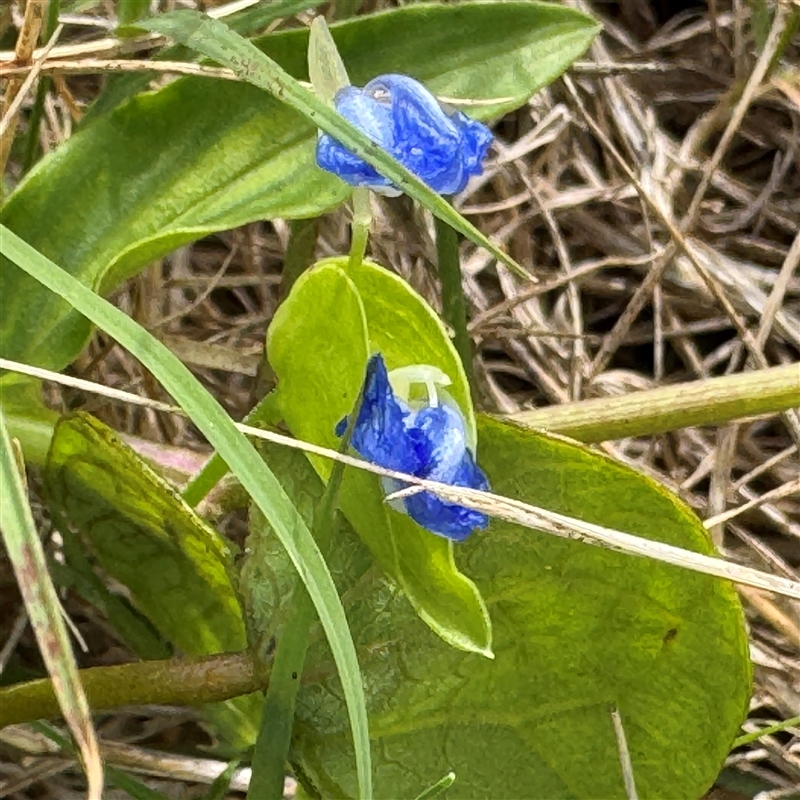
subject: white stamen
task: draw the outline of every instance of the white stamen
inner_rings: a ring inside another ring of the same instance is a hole
[[[436,383],[432,380],[427,380],[425,383],[427,391],[428,396],[429,406],[434,407],[434,408],[438,406],[438,395],[436,387]]]
[[[389,380],[393,390],[399,397],[408,402],[411,397],[411,386],[421,384],[425,386],[429,405],[436,408],[439,404],[439,392],[437,387],[445,387],[451,385],[452,381],[443,371],[430,365],[417,364],[396,369],[389,372]]]

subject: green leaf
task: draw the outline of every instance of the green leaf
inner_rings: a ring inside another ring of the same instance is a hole
[[[351,269],[346,258],[325,260],[303,274],[275,316],[268,333],[267,345],[269,361],[279,380],[278,397],[283,416],[295,436],[328,447],[337,447],[336,423],[351,412],[363,382],[368,354],[381,351],[390,369],[422,363],[438,367],[454,381],[449,391],[464,412],[468,428],[474,432],[474,418],[467,380],[460,361],[437,315],[403,280],[369,261]],[[460,648],[491,655],[491,627],[487,611],[476,587],[453,563],[453,543],[421,528],[408,517],[389,508],[383,500],[383,492],[375,475],[348,469],[340,495],[340,507],[386,572],[399,583],[422,618],[446,641]],[[311,459],[319,474],[327,479],[331,464],[319,458]]]
[[[261,732],[253,754],[253,771],[249,791],[259,798],[282,794],[288,747],[294,727],[295,708],[299,674],[305,680],[304,664],[309,638],[310,619],[307,595],[298,584],[296,575],[287,567],[287,557],[270,527],[256,507],[252,507],[246,547],[250,554],[242,569],[240,581],[250,628],[255,632],[254,647],[261,655],[275,651]],[[326,554],[330,551],[328,563],[340,594],[351,598],[354,582],[374,565],[369,553],[362,547],[357,564],[350,558],[353,548],[343,547],[340,532],[347,523],[337,515],[335,524],[331,525],[336,477],[332,475],[326,488],[301,451],[262,441],[256,446],[286,491],[292,498]],[[319,626],[314,626],[315,634],[319,637]],[[269,695],[275,693],[271,705]]]
[[[45,472],[45,484],[52,513],[77,530],[105,573],[126,586],[138,607],[163,637],[189,656],[241,651],[248,645],[243,617],[231,575],[232,559],[227,542],[183,501],[179,495],[109,428],[85,413],[63,418],[56,427]],[[207,711],[217,730],[230,747],[238,751],[251,746],[257,733],[256,722],[261,705],[261,696],[250,696],[212,705]]]
[[[248,792],[249,800],[283,800],[286,768],[296,713],[296,702],[300,687],[309,641],[310,629],[315,620],[314,608],[306,589],[296,580],[291,594],[289,615],[277,636],[277,643],[268,686],[265,695],[261,728],[253,751],[251,780]],[[326,554],[330,551],[338,530],[337,504],[344,468],[342,462],[334,463],[325,491],[314,506],[312,515],[305,518],[317,543]],[[294,495],[306,499],[310,490],[304,486]],[[344,449],[344,442],[349,443],[353,431],[351,423],[340,450]],[[307,507],[308,503],[301,503],[300,510]],[[258,591],[257,587],[250,587],[253,594]],[[268,569],[269,565],[262,562],[261,567]],[[266,532],[262,531],[256,535],[264,536]]]
[[[310,29],[308,56],[309,74],[313,89],[317,97],[333,108],[336,94],[342,89],[350,85],[350,80],[335,43],[323,16],[319,16],[313,20]]]
[[[327,566],[301,516],[250,442],[236,429],[232,421],[219,404],[197,381],[183,364],[159,342],[123,313],[100,298],[6,228],[0,224],[0,253],[68,302],[97,325],[112,335],[149,369],[203,433],[269,520],[313,600],[341,675],[342,687],[351,721],[360,797],[371,797],[371,758],[364,696],[359,665],[343,608]]]
[[[123,25],[133,23],[149,14],[150,0],[119,0],[116,4],[118,20],[119,25]]]
[[[123,643],[143,660],[160,660],[169,658],[173,653],[172,648],[159,634],[150,621],[132,605],[128,599],[109,589],[95,570],[88,555],[85,543],[78,534],[73,533],[56,506],[51,501],[49,508],[53,521],[62,535],[64,563],[52,560],[51,567],[61,589],[71,588],[85,600],[104,614],[113,630]]]
[[[318,215],[344,201],[350,190],[337,178],[315,167],[316,127],[287,105],[248,84],[190,78],[178,80],[159,91],[138,96],[80,131],[50,156],[42,160],[9,199],[0,217],[5,224],[88,286],[107,292],[152,260],[202,235],[267,217],[300,218]],[[473,99],[512,98],[499,105],[469,107],[469,114],[483,120],[523,104],[531,94],[554,78],[587,48],[597,29],[595,21],[566,7],[528,2],[493,2],[411,6],[347,21],[330,29],[354,83],[362,85],[379,73],[400,72],[414,76],[442,96]],[[74,359],[88,337],[89,325],[80,316],[8,263],[0,267],[0,288],[5,304],[0,323],[0,349],[5,357],[59,370]],[[292,75],[306,80],[308,31],[298,30],[263,37],[256,44]]]
[[[0,404],[11,436],[19,440],[27,464],[42,467],[45,461],[52,436],[53,427],[58,418],[57,413],[45,407],[42,397],[41,381],[22,375],[8,372],[0,376]]]
[[[232,560],[226,540],[205,523],[162,478],[158,475],[109,428],[85,413],[63,418],[56,428],[45,473],[48,499],[73,528],[78,529],[105,572],[126,586],[138,605],[163,636],[187,654],[194,656],[245,649],[247,642],[243,619],[230,573]]]
[[[302,114],[306,119],[341,142],[356,155],[380,170],[381,174],[390,179],[406,193],[472,241],[485,249],[501,262],[523,277],[527,277],[525,270],[453,208],[448,202],[372,141],[369,136],[340,115],[323,100],[307,89],[276,62],[251,43],[220,22],[192,10],[169,13],[141,24],[145,29],[168,36],[229,68],[239,77],[267,91]]]
[[[241,762],[239,759],[233,759],[219,775],[215,779],[211,785],[207,794],[203,800],[224,800],[228,795],[231,783]]]
[[[449,649],[419,623],[407,602],[382,580],[365,589],[348,612],[362,657],[374,744],[377,798],[415,797],[436,775],[452,769],[459,778],[452,791],[458,798],[626,798],[610,711],[620,709],[640,798],[698,798],[713,784],[747,710],[750,685],[747,639],[742,610],[732,585],[726,582],[654,562],[551,537],[494,519],[486,531],[477,533],[457,548],[458,560],[480,586],[493,616],[495,661]],[[481,462],[497,492],[567,514],[707,553],[713,551],[708,535],[691,511],[661,486],[630,469],[579,445],[484,418],[480,419]],[[297,773],[325,797],[351,796],[355,787],[348,765],[344,715],[332,713],[339,703],[334,679],[305,687],[300,697],[294,749]],[[308,669],[323,676],[327,655],[322,642],[309,650]]]

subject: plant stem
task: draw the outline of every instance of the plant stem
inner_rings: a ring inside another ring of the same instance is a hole
[[[219,654],[191,660],[175,659],[81,669],[79,673],[90,707],[94,711],[132,705],[155,704],[188,705],[218,702],[262,689],[268,682],[266,671],[261,669],[247,650],[239,653]],[[60,711],[51,679],[41,679],[0,688],[0,727],[59,716]]]
[[[454,330],[454,345],[460,357],[470,384],[474,388],[472,344],[467,327],[467,317],[466,302],[463,289],[458,246],[458,234],[450,225],[435,217],[438,270],[441,283],[443,316],[444,320]]]
[[[800,725],[800,716],[796,716],[780,722],[741,736],[734,740],[731,750],[756,741],[762,737],[783,731],[789,728]]]
[[[369,189],[354,189],[352,197],[353,207],[352,237],[349,258],[349,268],[354,268],[361,264],[365,255],[372,217],[370,205]]]
[[[512,420],[525,426],[562,434],[586,443],[593,443],[635,436],[646,436],[692,426],[717,425],[754,415],[776,413],[800,406],[800,365],[792,364],[762,370],[642,391],[618,397],[594,399],[522,412],[511,416]]]
[[[284,259],[283,276],[279,293],[281,302],[286,298],[295,282],[306,269],[313,263],[319,227],[319,217],[294,220],[290,221],[290,238]]]
[[[216,451],[203,467],[185,488],[182,494],[183,500],[194,508],[207,496],[229,471],[228,466]],[[244,423],[256,427],[277,424],[280,418],[280,412],[277,406],[275,393],[270,393],[261,399],[258,403],[245,417]]]
[[[293,608],[279,636],[270,684],[262,714],[261,728],[254,748],[252,777],[247,796],[248,800],[279,800],[283,797],[284,779],[295,714],[296,700],[308,645],[309,630],[316,616],[314,607],[304,587],[298,583],[293,596]]]

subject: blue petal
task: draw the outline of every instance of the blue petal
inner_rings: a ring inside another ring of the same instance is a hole
[[[459,130],[443,110],[432,94],[417,81],[402,75],[385,75],[370,81],[364,91],[390,97],[394,147],[388,149],[394,157],[436,191],[443,191],[462,176]]]
[[[392,186],[392,182],[383,177],[371,166],[348,150],[336,140],[327,134],[322,134],[318,139],[316,151],[316,162],[318,166],[327,171],[335,174],[351,186],[368,188],[378,190],[382,188]]]
[[[338,92],[334,101],[337,111],[346,119],[366,134],[374,142],[385,149],[391,147],[393,139],[392,122],[390,110],[387,106],[366,95],[363,91],[352,86],[348,86]],[[322,133],[317,141],[317,165],[337,175],[352,186],[360,186],[375,187],[390,186],[391,182],[378,173],[376,169],[358,157],[327,133]]]
[[[392,114],[390,106],[372,96],[368,91],[349,86],[339,91],[336,96],[334,102],[336,110],[350,122],[361,130],[375,143],[384,149],[390,149],[394,144],[394,134]]]
[[[411,415],[407,423],[409,439],[415,450],[420,463],[420,471],[417,476],[449,483],[457,473],[464,457],[466,446],[466,436],[463,418],[459,411],[446,405],[439,405],[435,407],[426,407]]]
[[[410,445],[405,422],[407,417],[411,414],[410,410],[395,397],[390,386],[385,364],[381,354],[375,354],[368,362],[362,401],[353,433],[351,443],[354,449],[365,458],[382,467],[416,475],[421,467],[415,449]],[[344,420],[336,428],[337,435],[342,435]]]
[[[384,149],[390,149],[393,143],[393,128],[390,109],[386,104],[380,103],[361,90],[351,86],[338,91],[334,102],[337,111]],[[316,152],[316,163],[322,168],[337,175],[351,185],[378,189],[392,185],[390,181],[382,176],[372,167],[343,146],[340,142],[327,134],[321,134],[318,140]]]
[[[460,111],[455,111],[452,119],[459,129],[461,137],[461,153],[464,165],[470,174],[480,174],[482,170],[482,162],[486,156],[494,137],[490,129],[485,125],[468,117]]]
[[[476,529],[484,529],[488,524],[488,517],[480,512],[447,502],[428,492],[421,492],[405,499],[406,510],[417,523],[432,532],[457,541],[462,541]],[[466,450],[461,463],[454,477],[446,482],[453,485],[485,490],[489,488],[488,480],[483,472],[476,464],[470,452]]]
[[[362,89],[347,87],[338,93],[335,100],[337,110],[435,191],[445,194],[453,194],[463,190],[470,176],[481,173],[483,160],[493,137],[488,128],[458,111],[447,114],[429,91],[417,81],[406,76],[390,74],[373,79]],[[392,183],[329,136],[322,133],[317,144],[317,162],[320,167],[336,174],[351,185],[371,188],[386,194],[400,192]]]

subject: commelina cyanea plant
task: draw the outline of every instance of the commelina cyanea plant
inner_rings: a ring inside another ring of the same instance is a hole
[[[85,415],[61,419],[42,470],[52,510],[79,534],[104,574],[121,585],[158,633],[156,644],[198,657],[240,651],[261,660],[263,643],[276,643],[256,672],[270,675],[268,690],[208,706],[204,713],[221,745],[237,753],[253,752],[251,795],[281,797],[287,759],[313,796],[418,797],[445,773],[455,772],[454,798],[626,797],[613,711],[620,713],[639,797],[701,797],[718,775],[748,707],[749,673],[742,609],[730,583],[661,563],[548,536],[504,515],[491,518],[412,486],[354,469],[333,473],[328,460],[270,447],[259,460],[197,384],[148,341],[146,330],[122,326],[93,294],[90,301],[59,272],[62,300],[50,294],[53,265],[32,258],[6,234],[1,239],[4,317],[0,321],[0,348],[8,359],[60,370],[78,357],[89,333],[83,316],[107,322],[107,331],[157,375],[219,451],[254,500],[246,555],[234,564],[225,539],[192,510],[226,471],[216,458],[181,498],[99,421]],[[146,27],[232,70],[273,95],[233,82],[186,76],[95,114],[15,188],[3,208],[3,226],[87,285],[111,288],[178,244],[257,220],[318,218],[351,195],[354,209],[350,251],[307,266],[277,306],[266,336],[266,353],[277,387],[251,415],[280,421],[297,440],[331,449],[344,434],[363,459],[408,476],[486,491],[549,511],[708,555],[714,550],[698,518],[665,488],[602,454],[496,415],[475,414],[471,399],[471,354],[456,230],[497,258],[499,271],[506,255],[439,195],[458,195],[483,170],[494,137],[484,122],[520,108],[585,52],[600,29],[596,21],[562,4],[515,0],[465,2],[423,3],[353,16],[326,34],[321,16],[312,23],[310,39],[300,30],[276,31],[250,43],[223,23],[186,10],[145,19]],[[402,187],[439,220],[434,230],[442,290],[441,315],[393,270],[366,259],[371,192],[397,196]],[[316,100],[299,84],[306,45]],[[426,185],[403,180],[387,154]],[[32,405],[27,393],[12,410],[26,419]],[[489,286],[497,280],[489,261],[479,278]],[[538,235],[527,217],[518,233]],[[312,632],[317,612],[326,636]],[[345,63],[359,76],[351,86]]]

